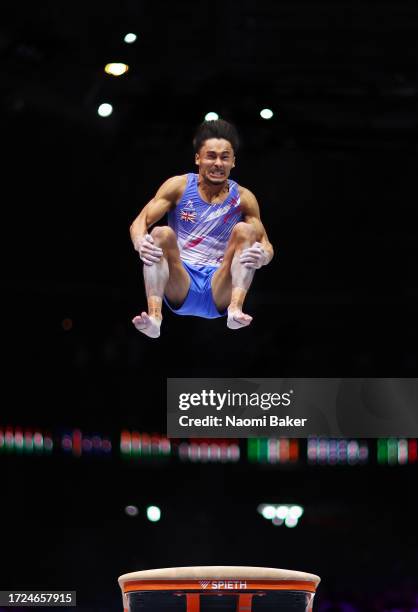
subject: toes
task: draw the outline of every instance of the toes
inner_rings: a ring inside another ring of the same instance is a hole
[[[137,329],[143,329],[145,326],[145,324],[139,319],[132,321],[134,325]]]
[[[135,316],[132,320],[132,322],[137,329],[142,329],[148,325],[149,321],[149,319],[148,318],[148,322],[143,315],[144,313],[140,316],[140,315]]]
[[[238,319],[234,317],[234,321],[235,321],[242,326],[245,326],[247,322],[248,321],[243,320],[242,318]]]
[[[231,329],[237,329],[242,328],[248,326],[252,322],[253,318],[252,316],[246,314],[241,311],[231,312],[230,310],[228,317],[227,326]]]
[[[136,316],[131,320],[137,330],[151,338],[158,338],[160,335],[160,331],[161,319],[159,322],[150,317],[147,312],[142,312],[141,315]]]
[[[234,320],[238,322],[250,322],[252,321],[252,317],[243,313],[241,313],[241,314],[233,316]]]
[[[139,315],[135,316],[132,320],[132,323],[137,324],[139,323],[146,324],[150,321],[149,315],[145,312],[142,312],[141,315]]]

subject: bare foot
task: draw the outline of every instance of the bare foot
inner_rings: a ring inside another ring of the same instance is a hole
[[[151,316],[149,316],[146,312],[142,312],[141,315],[135,316],[132,321],[137,330],[143,333],[147,336],[151,338],[158,338],[160,335],[160,328],[162,319]]]
[[[238,309],[233,310],[228,308],[227,327],[230,329],[239,329],[248,326],[251,322],[253,318],[251,316],[244,313]]]

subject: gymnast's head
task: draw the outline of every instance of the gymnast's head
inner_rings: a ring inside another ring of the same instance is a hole
[[[203,180],[214,185],[222,183],[226,181],[232,168],[235,167],[235,155],[239,147],[239,137],[236,129],[231,123],[220,119],[212,121],[205,121],[198,127],[193,140],[193,144],[195,152],[195,162],[199,169],[199,173]]]

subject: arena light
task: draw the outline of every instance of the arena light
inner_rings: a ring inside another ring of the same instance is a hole
[[[291,528],[296,527],[298,523],[298,519],[293,517],[289,515],[289,516],[286,517],[285,522],[286,527]]]
[[[107,117],[111,115],[113,111],[113,108],[111,104],[107,103],[103,103],[98,107],[98,111],[99,116],[103,117]]]
[[[277,507],[276,512],[276,516],[278,519],[285,520],[288,515],[289,509],[287,505],[281,505]]]
[[[268,505],[262,505],[260,511],[263,517],[269,520],[273,519],[276,515],[276,511],[275,506],[266,504]]]
[[[115,62],[106,64],[104,69],[107,74],[117,77],[120,76],[125,73],[129,70],[129,66],[127,64],[119,62]]]
[[[247,452],[249,461],[255,463],[268,463],[272,464],[287,463],[297,463],[299,459],[299,441],[295,439],[282,438],[278,439],[272,438],[250,438],[247,442]]]
[[[317,438],[313,437],[308,440],[307,451],[307,455],[308,463],[312,464],[327,465],[348,465],[352,466],[360,464],[364,464],[368,462],[369,454],[368,442],[364,440],[330,439],[328,438]]]
[[[18,452],[22,451],[24,447],[24,436],[21,428],[16,428],[15,431],[14,436],[14,440],[15,450]]]
[[[301,517],[303,513],[303,508],[300,506],[296,505],[289,507],[289,511],[288,513],[290,518],[298,520]]]
[[[417,450],[418,446],[417,439],[380,438],[377,442],[377,460],[379,465],[404,465],[417,462],[418,456]]]
[[[63,452],[77,458],[86,455],[103,456],[110,455],[112,448],[112,444],[109,437],[104,437],[96,433],[92,434],[88,433],[88,434],[79,429],[73,429],[75,430],[65,432],[61,437],[61,448]]]
[[[31,437],[30,432],[27,433],[28,437],[26,444],[27,446],[27,450],[29,451],[33,449],[38,450],[43,450],[44,444],[44,436],[39,432],[35,431],[33,435],[33,442],[32,444],[30,439]]]
[[[267,120],[272,118],[274,113],[273,112],[271,109],[265,108],[260,111],[260,115],[262,118]]]
[[[152,522],[157,522],[160,520],[161,516],[161,511],[159,507],[155,506],[148,506],[146,510],[146,514],[148,519]]]
[[[139,512],[137,506],[133,505],[129,505],[125,507],[125,511],[126,515],[130,517],[134,517],[138,516]]]
[[[138,460],[143,459],[147,460],[150,458],[160,458],[169,457],[171,453],[171,445],[170,440],[164,436],[157,434],[151,434],[142,432],[126,430],[122,430],[120,438],[120,450],[122,455],[128,458],[130,457]]]
[[[274,526],[278,526],[285,525],[290,528],[297,526],[299,520],[305,511],[302,506],[294,504],[260,504],[257,508],[258,513],[262,515],[264,519],[270,520]]]
[[[219,462],[223,463],[232,462],[238,462],[240,458],[240,450],[238,441],[233,439],[209,439],[205,440],[191,440],[181,442],[178,447],[178,454],[181,461],[185,461],[205,463],[211,462],[212,463]]]
[[[51,437],[45,437],[44,440],[44,450],[47,452],[51,452],[53,449],[53,441]]]
[[[137,35],[133,33],[127,33],[124,38],[124,42],[130,44],[134,43],[137,39]]]
[[[0,426],[0,452],[15,453],[23,453],[28,455],[32,454],[49,453],[53,450],[53,441],[51,436],[48,432],[43,433],[38,430],[33,430],[17,426],[18,427],[7,427],[4,429]]]
[[[205,116],[205,121],[210,121],[217,120],[219,119],[219,115],[215,112],[211,111],[212,112],[208,112]]]

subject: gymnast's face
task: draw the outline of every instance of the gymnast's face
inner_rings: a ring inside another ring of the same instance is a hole
[[[195,162],[199,169],[199,173],[203,180],[213,185],[220,185],[226,181],[229,176],[231,170],[235,165],[235,157],[233,149],[230,142],[224,139],[212,138],[205,141],[198,152],[195,157]]]

